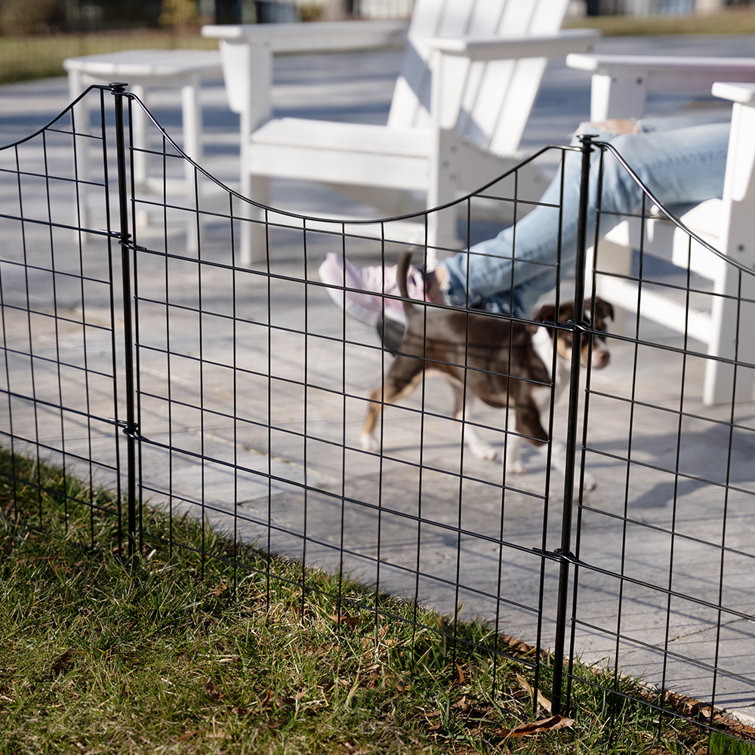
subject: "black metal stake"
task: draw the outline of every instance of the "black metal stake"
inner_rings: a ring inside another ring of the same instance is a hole
[[[580,136],[582,143],[582,157],[575,278],[574,309],[574,320],[569,323],[572,328],[572,338],[571,365],[566,444],[563,503],[556,625],[554,650],[552,688],[552,712],[557,715],[563,711],[562,693],[565,641],[566,637],[569,587],[569,575],[575,468],[577,461],[577,436],[583,317],[585,265],[587,230],[587,215],[590,181],[590,157],[592,150],[593,135]]]
[[[133,343],[133,328],[130,235],[128,229],[128,202],[125,136],[123,102],[126,95],[126,84],[115,83],[110,86],[114,96],[117,169],[117,179],[119,198],[119,212],[123,300],[126,421],[124,430],[127,441],[127,468],[128,556],[132,559],[137,552],[136,453],[136,444],[138,428],[136,421]]]

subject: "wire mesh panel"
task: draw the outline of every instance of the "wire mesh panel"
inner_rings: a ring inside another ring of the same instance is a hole
[[[432,214],[372,223],[305,218],[263,208],[253,208],[196,168],[192,206],[165,206],[168,222],[139,223],[140,210],[160,205],[137,190],[133,193],[133,231],[141,489],[144,499],[170,508],[174,516],[195,515],[239,544],[253,544],[265,551],[299,561],[303,588],[319,589],[315,568],[375,587],[368,607],[382,621],[388,594],[433,607],[457,621],[484,618],[509,635],[552,644],[555,619],[552,599],[543,625],[543,583],[555,584],[558,565],[545,555],[557,542],[562,479],[555,480],[556,503],[551,502],[545,457],[534,463],[529,481],[507,476],[500,454],[507,441],[507,420],[514,407],[481,408],[464,423],[454,410],[454,394],[445,380],[421,376],[412,395],[390,405],[373,394],[394,359],[381,345],[376,327],[354,320],[333,303],[358,292],[347,280],[323,283],[316,270],[325,256],[336,252],[355,265],[377,260],[392,266],[408,250],[415,265],[424,267],[427,253],[450,254],[427,243],[435,219]],[[548,336],[547,364],[529,375],[504,342],[492,367],[485,354],[467,355],[463,327],[453,353],[429,357],[423,336],[417,361],[452,369],[463,384],[468,373],[480,379],[510,381],[542,391],[546,425],[550,424],[551,374],[555,352]],[[442,210],[459,217],[459,232],[469,246],[478,205],[501,203],[517,182],[514,174],[463,203]],[[528,324],[499,314],[463,313],[455,315],[478,329],[529,336]],[[259,262],[249,266],[241,256],[242,225],[253,224]],[[461,440],[474,431],[484,437],[499,458],[477,458]],[[147,155],[158,176],[175,148],[166,140]],[[383,408],[371,444],[364,444],[362,429],[370,405]],[[380,310],[401,308],[399,294],[367,295]],[[514,652],[493,635],[490,650],[504,654]],[[143,537],[153,542],[166,534],[144,530]],[[419,310],[419,318],[443,315],[444,311]],[[510,431],[528,441],[530,430]]]
[[[96,194],[103,209],[108,205],[107,162],[103,158],[108,136],[101,120],[96,128],[78,120],[78,102],[43,129],[24,140],[0,149],[2,212],[0,219],[0,290],[3,329],[2,426],[3,446],[75,473],[89,484],[89,493],[101,486],[119,489],[119,468],[116,333],[117,316],[114,311],[112,240],[106,213],[100,214],[93,226],[85,222],[85,196]],[[99,154],[97,174],[85,177],[79,173],[79,154],[86,146]],[[103,107],[103,93],[96,90],[85,95],[98,110]]]
[[[515,654],[523,641],[532,651],[555,650],[553,700],[560,707],[562,658],[570,659],[566,682],[596,684],[576,658],[645,680],[632,694],[675,715],[680,694],[740,712],[753,706],[751,655],[742,651],[753,635],[752,548],[747,523],[753,500],[753,365],[746,326],[755,308],[751,270],[727,259],[665,212],[641,186],[639,208],[620,216],[601,194],[607,160],[636,180],[619,155],[603,144],[547,150],[535,155],[561,176],[543,197],[527,196],[519,189],[518,170],[452,205],[414,216],[366,222],[306,217],[252,204],[189,161],[137,100],[116,86],[91,92],[41,133],[1,151],[0,284],[3,323],[2,444],[85,477],[91,490],[101,485],[125,489],[130,551],[187,547],[169,527],[138,517],[137,502],[198,519],[208,536],[196,558],[227,558],[238,581],[250,570],[264,570],[268,586],[292,576],[272,555],[296,561],[302,601],[323,588],[317,571],[339,575],[337,598],[375,613],[375,627],[393,617],[392,595],[416,605],[413,632],[425,632],[419,608],[429,606],[446,616],[439,629],[456,640],[460,622],[480,620],[492,629],[482,644],[496,659]],[[437,258],[465,273],[508,265],[495,297],[440,303],[424,285]],[[557,228],[555,254],[542,255],[519,239],[526,226]],[[519,661],[532,667],[536,688],[551,673],[540,652],[530,652]],[[354,282],[347,265],[376,265],[377,283]],[[434,244],[437,228],[456,228],[457,247]],[[574,170],[599,190],[572,192],[569,175]],[[339,274],[323,274],[321,262],[344,259]],[[353,580],[369,586],[368,597],[354,597]],[[241,238],[252,239],[254,264],[246,259]],[[587,269],[581,250],[593,246]],[[486,240],[508,244],[506,255]],[[250,546],[264,559],[250,561]],[[733,332],[712,325],[734,323]]]
[[[648,701],[672,712],[680,712],[678,694],[748,715],[754,711],[755,665],[740,649],[751,645],[755,630],[751,579],[754,556],[749,520],[755,494],[752,337],[748,325],[755,313],[755,276],[737,257],[736,245],[720,239],[708,243],[696,232],[704,205],[682,216],[686,227],[660,210],[652,194],[644,192],[638,212],[623,216],[604,208],[597,221],[593,279],[596,290],[612,300],[617,309],[618,329],[611,341],[614,363],[611,380],[590,383],[589,416],[584,426],[588,460],[611,469],[615,483],[598,496],[585,496],[579,509],[578,577],[573,606],[573,648],[584,660],[606,662],[620,673],[640,678],[648,685]],[[636,179],[617,153],[608,150],[602,159],[606,170],[621,170],[632,183]],[[707,203],[715,222],[706,224],[707,232],[723,224],[723,199]],[[714,721],[710,707],[704,721]]]

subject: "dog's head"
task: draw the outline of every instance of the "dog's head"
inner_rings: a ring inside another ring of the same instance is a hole
[[[583,320],[592,331],[599,332],[607,332],[607,319],[614,319],[614,311],[612,305],[604,300],[596,297],[594,303],[590,298],[584,301]],[[595,334],[590,338],[584,338],[581,350],[581,364],[586,367],[590,358],[592,368],[601,369],[610,363],[610,354],[605,339]],[[570,301],[560,304],[557,312],[554,304],[543,305],[533,318],[536,322],[551,322],[566,323],[574,319],[574,303]],[[570,360],[573,340],[570,332],[558,331],[557,351],[560,357]],[[556,331],[549,328],[549,332],[552,336]]]

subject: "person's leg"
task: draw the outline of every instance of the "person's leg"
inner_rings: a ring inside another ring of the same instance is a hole
[[[510,311],[521,316],[529,315],[538,298],[557,284],[557,264],[564,270],[573,266],[576,254],[581,158],[579,151],[565,154],[562,168],[543,196],[540,205],[519,221],[496,236],[442,262],[437,273],[446,303],[459,306],[488,306],[498,311]],[[610,142],[660,202],[667,207],[694,203],[722,195],[729,126],[721,123],[670,130],[657,130],[612,138]],[[606,154],[603,165],[600,230],[605,232],[622,220],[621,216],[641,209],[643,193],[631,177],[612,155]],[[597,214],[599,159],[597,154],[593,157],[588,205],[588,239],[594,233]]]
[[[473,306],[527,317],[540,296],[556,287],[559,265],[562,273],[573,266],[576,254],[581,158],[580,151],[565,152],[563,165],[534,210],[496,236],[442,262],[423,287],[420,272],[413,268],[409,295],[458,306]],[[610,142],[663,205],[672,207],[721,196],[728,140],[729,123],[718,123],[667,129],[660,120],[637,122],[639,133],[619,136],[594,129],[597,137]],[[400,301],[389,297],[399,294],[395,284],[395,268],[361,267],[349,263],[338,255],[328,255],[320,270],[321,279],[332,286],[345,286],[345,291],[328,287],[332,299],[361,321],[373,324],[384,314],[401,318]],[[601,231],[606,231],[622,220],[621,215],[640,210],[643,193],[628,173],[610,153],[603,163]],[[597,152],[592,161],[588,210],[588,238],[594,234],[598,201],[597,193],[600,162]]]

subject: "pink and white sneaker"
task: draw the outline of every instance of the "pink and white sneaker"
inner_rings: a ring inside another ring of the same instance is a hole
[[[358,266],[336,253],[329,253],[320,266],[318,272],[321,281],[327,284],[326,291],[336,306],[343,308],[347,314],[364,323],[373,326],[377,324],[381,316],[404,322],[403,308],[400,298],[400,294],[396,281],[396,265],[385,268],[381,266]],[[410,266],[407,278],[407,289],[411,299],[425,300],[424,279],[418,268]]]

